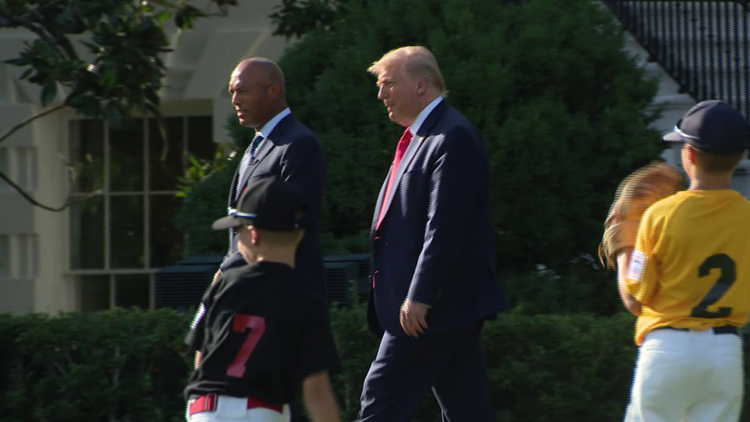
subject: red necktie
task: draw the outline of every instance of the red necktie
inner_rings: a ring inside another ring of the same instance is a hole
[[[388,200],[394,180],[396,179],[396,174],[403,157],[413,137],[413,135],[409,128],[407,127],[398,143],[391,170],[385,193],[381,204],[381,208],[376,228],[380,225],[387,209]]]

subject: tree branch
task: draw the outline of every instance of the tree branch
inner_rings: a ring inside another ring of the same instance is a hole
[[[31,204],[52,212],[59,212],[76,203],[83,201],[101,193],[101,191],[96,191],[76,201],[71,201],[67,200],[61,207],[51,207],[43,204],[37,201],[27,193],[4,173],[0,170],[0,179],[4,180],[25,199],[31,203]],[[19,123],[13,127],[3,135],[0,138],[0,143],[7,139],[16,132],[35,120],[45,116],[63,108],[67,106],[65,104],[61,104],[34,115]]]
[[[4,180],[25,199],[33,205],[52,212],[59,212],[77,203],[82,202],[94,196],[102,194],[101,190],[94,191],[84,197],[74,201],[66,200],[62,206],[58,207],[51,207],[43,204],[37,201],[27,193],[18,185],[10,179],[7,175],[0,171],[0,179]]]
[[[45,116],[63,108],[67,106],[64,104],[60,104],[30,117],[14,126],[8,131],[0,137],[0,144],[7,139],[16,132],[32,122],[37,119]]]

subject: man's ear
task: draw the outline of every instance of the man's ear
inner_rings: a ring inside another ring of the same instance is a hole
[[[421,95],[424,94],[427,90],[431,81],[428,77],[422,77],[417,81],[416,90],[417,94]]]
[[[281,95],[281,85],[279,82],[275,82],[271,84],[266,88],[268,94],[270,98],[275,98]]]

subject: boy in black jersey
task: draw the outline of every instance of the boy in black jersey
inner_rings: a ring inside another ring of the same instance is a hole
[[[196,368],[185,391],[188,401],[187,422],[281,422],[289,420],[288,404],[300,382],[305,403],[313,422],[340,422],[340,414],[329,382],[329,373],[341,369],[329,322],[328,308],[323,296],[298,287],[293,271],[295,252],[304,230],[304,207],[301,195],[294,186],[275,178],[268,178],[260,181],[243,194],[236,210],[230,210],[229,215],[214,222],[213,228],[217,230],[236,229],[238,233],[238,249],[250,264],[226,271],[205,293],[186,340],[196,351]]]

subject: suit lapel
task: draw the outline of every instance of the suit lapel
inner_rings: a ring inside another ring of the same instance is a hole
[[[391,166],[391,169],[386,176],[385,180],[382,186],[378,196],[374,213],[373,219],[371,225],[371,237],[374,237],[374,234],[377,228],[378,221],[379,219],[380,211],[384,205],[384,196],[388,181],[390,178],[391,171],[393,170]]]
[[[235,208],[236,203],[238,200],[238,195],[237,193],[239,189],[238,185],[238,181],[240,173],[239,165],[235,171],[230,190],[228,205],[228,208]]]
[[[391,169],[391,171],[397,170],[396,176],[393,182],[388,198],[383,198],[383,203],[386,208],[386,212],[387,212],[400,183],[402,177],[422,143],[425,137],[415,137],[410,143],[403,157],[398,169]],[[390,171],[388,177],[390,179]]]
[[[290,114],[279,122],[263,142],[254,159],[248,164],[248,168],[237,185],[237,189],[234,193],[235,203],[239,200],[239,197],[244,189],[248,181],[256,170],[262,165],[263,161],[276,146],[277,142],[273,141],[281,139],[288,130],[293,124],[295,120],[293,116]],[[235,179],[238,178],[236,174]]]

